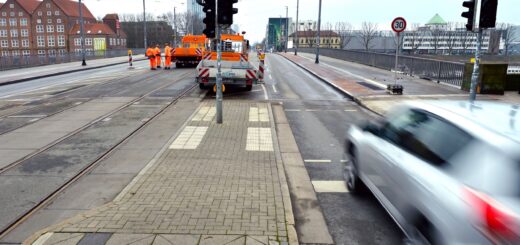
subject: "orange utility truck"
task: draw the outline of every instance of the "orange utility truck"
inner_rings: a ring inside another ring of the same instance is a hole
[[[190,66],[194,67],[198,65],[201,60],[203,55],[205,51],[206,41],[207,39],[205,35],[185,35],[182,39],[181,47],[175,47],[172,51],[172,62],[175,62],[176,67],[186,67]]]

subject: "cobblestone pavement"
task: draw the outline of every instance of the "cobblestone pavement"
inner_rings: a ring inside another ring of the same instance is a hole
[[[236,244],[287,244],[286,217],[281,189],[288,184],[283,180],[281,184],[278,171],[280,162],[276,156],[278,150],[273,145],[272,121],[269,104],[246,101],[224,101],[224,122],[221,126],[215,123],[214,101],[205,101],[156,161],[152,161],[114,201],[106,205],[73,218],[53,228],[37,240],[41,244]]]

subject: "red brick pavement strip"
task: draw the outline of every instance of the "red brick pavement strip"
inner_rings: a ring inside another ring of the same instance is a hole
[[[327,82],[341,90],[351,97],[354,98],[362,96],[379,95],[381,94],[381,92],[377,92],[358,84],[357,81],[347,78],[342,74],[334,70],[313,62],[303,57],[279,53],[284,57],[288,59],[311,73],[316,76]]]

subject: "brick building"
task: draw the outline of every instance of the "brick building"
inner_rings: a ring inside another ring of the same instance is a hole
[[[82,45],[75,45],[80,36],[79,29],[80,18],[79,13],[78,2],[70,0],[8,0],[0,6],[0,56],[39,55],[53,55],[77,51]],[[119,49],[125,48],[126,42],[126,34],[119,27],[119,22],[117,14],[110,14],[105,17],[104,23],[97,23],[96,19],[86,6],[83,4],[81,5],[85,29],[85,38],[86,48],[94,50]],[[103,44],[93,45],[97,42],[99,43],[101,39],[105,40]]]

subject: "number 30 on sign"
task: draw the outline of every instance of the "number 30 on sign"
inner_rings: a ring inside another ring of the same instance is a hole
[[[405,30],[406,28],[406,21],[405,19],[401,17],[396,17],[392,22],[392,27],[393,31],[399,33]]]

